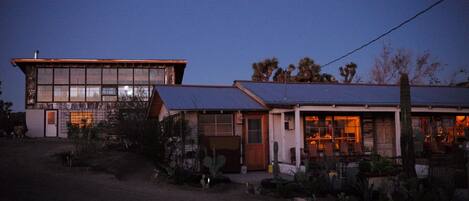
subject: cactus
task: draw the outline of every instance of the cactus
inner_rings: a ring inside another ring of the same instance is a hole
[[[402,161],[404,172],[407,177],[416,177],[415,166],[415,159],[413,137],[412,131],[411,116],[411,104],[410,89],[408,75],[402,72],[400,80],[400,110],[401,132],[401,139],[400,137]]]
[[[274,151],[274,155],[273,168],[273,175],[275,179],[276,179],[280,178],[279,174],[280,170],[279,171],[278,156],[278,143],[276,140],[274,143],[274,148],[273,146]]]
[[[217,150],[213,149],[213,153],[212,157],[208,156],[205,157],[203,161],[203,165],[209,169],[209,171],[211,178],[213,178],[217,177],[220,173],[220,169],[225,165],[226,159],[223,155],[216,155],[216,151]]]

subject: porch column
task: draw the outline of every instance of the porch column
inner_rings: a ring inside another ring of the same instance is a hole
[[[296,106],[295,109],[295,114],[294,118],[295,128],[294,132],[295,136],[295,145],[296,167],[300,167],[301,161],[301,138],[300,117],[300,113],[299,106]]]
[[[274,115],[271,113],[270,112],[268,116],[269,136],[269,161],[273,161],[273,147],[274,141],[277,141],[274,138],[273,117]]]
[[[401,131],[400,114],[400,110],[396,110],[395,113],[395,155],[397,156],[401,156],[401,145],[400,141],[401,135]]]
[[[280,153],[282,156],[282,160],[286,160],[286,154],[287,150],[285,150],[285,132],[285,113],[283,112],[281,112],[280,121],[280,134],[281,142],[279,142],[279,145],[281,145]]]

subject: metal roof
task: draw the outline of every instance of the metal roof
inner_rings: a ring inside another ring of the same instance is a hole
[[[265,108],[238,88],[230,86],[202,86],[180,85],[156,85],[154,91],[160,98],[168,110],[267,110]]]
[[[236,81],[241,87],[246,89],[262,100],[268,105],[330,105],[334,104],[339,105],[398,105],[400,101],[399,85],[378,85],[356,84],[299,83],[286,83]],[[411,101],[413,106],[438,106],[461,107],[469,107],[469,88],[458,87],[428,86],[411,86]]]

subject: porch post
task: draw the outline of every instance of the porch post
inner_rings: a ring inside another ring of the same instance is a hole
[[[280,152],[282,156],[282,160],[286,160],[285,139],[285,113],[283,112],[281,112],[280,121],[280,136],[281,140],[280,145],[281,143],[281,148]]]
[[[271,113],[269,113],[268,117],[269,135],[269,161],[273,161],[273,147],[274,141],[277,139],[274,139],[273,118],[274,115]]]
[[[295,145],[296,167],[300,167],[301,161],[301,134],[300,129],[301,131],[300,124],[300,113],[299,106],[296,106],[295,109],[294,124],[295,122]]]
[[[396,157],[401,156],[401,143],[400,145],[401,131],[400,114],[400,112],[401,111],[397,110],[395,112],[395,155]]]

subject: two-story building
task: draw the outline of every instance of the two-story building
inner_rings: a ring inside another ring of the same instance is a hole
[[[118,102],[140,100],[147,101],[155,84],[181,84],[187,60],[168,60],[150,59],[140,60],[106,59],[38,59],[18,58],[11,61],[14,66],[20,68],[25,75],[25,108],[26,112],[27,136],[34,137],[67,137],[67,123],[79,124],[84,121],[89,124],[97,123],[106,119]]]

